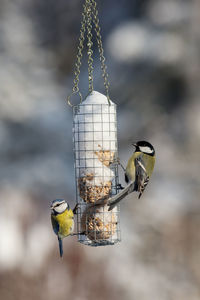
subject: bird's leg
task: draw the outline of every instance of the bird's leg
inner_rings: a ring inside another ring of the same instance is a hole
[[[74,208],[73,211],[74,214],[77,214],[78,206],[80,204],[77,203]]]
[[[125,173],[125,169],[123,165],[121,164],[120,159],[118,156],[115,160],[118,165],[121,166],[121,167]],[[125,188],[120,184],[121,183],[117,184],[117,188],[118,190],[122,190]]]
[[[126,170],[122,164],[121,164],[119,156],[116,160],[118,164],[123,170],[125,173]]]
[[[119,157],[118,157],[114,159],[112,163],[113,164],[115,164],[120,165],[124,172],[125,172],[125,169],[123,165],[121,164],[120,159]]]
[[[74,233],[70,234],[71,236],[84,235],[86,234],[86,231],[85,231],[78,233]]]

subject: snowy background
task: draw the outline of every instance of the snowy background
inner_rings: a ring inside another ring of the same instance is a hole
[[[95,248],[79,245],[75,237],[64,240],[64,260],[59,259],[57,241],[50,224],[50,201],[55,198],[63,197],[74,207],[75,193],[72,145],[72,112],[65,100],[72,88],[73,72],[78,42],[82,1],[74,0],[0,0],[0,188],[0,300],[46,299],[97,300],[107,299],[144,300],[200,300],[200,180],[199,176],[200,158],[200,33],[200,4],[198,0],[189,1],[179,0],[118,0],[98,0],[103,40],[111,84],[110,97],[118,106],[118,125],[119,155],[124,166],[133,150],[131,143],[140,139],[147,139],[155,146],[157,157],[155,170],[149,185],[139,202],[134,194],[121,203],[121,220],[122,242],[115,246]],[[87,67],[85,59],[81,72],[80,85],[82,93],[87,95]],[[104,93],[102,80],[99,71],[98,56],[96,55],[95,89]],[[122,171],[120,183],[124,184]]]

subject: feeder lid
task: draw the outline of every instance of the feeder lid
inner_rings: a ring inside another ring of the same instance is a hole
[[[82,105],[93,104],[108,104],[108,100],[106,96],[96,91],[92,91],[86,98],[82,103]],[[114,104],[111,100],[110,103],[111,105],[115,105]]]

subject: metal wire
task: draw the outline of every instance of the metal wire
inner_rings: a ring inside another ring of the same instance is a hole
[[[113,103],[110,107],[108,104],[90,104],[86,105],[81,104],[73,108],[74,117],[73,130],[73,134],[75,166],[76,190],[76,199],[79,208],[77,212],[77,231],[79,234],[79,241],[85,245],[96,246],[113,245],[121,240],[120,232],[119,211],[119,206],[117,206],[115,210],[108,212],[105,206],[101,206],[101,210],[97,210],[93,213],[98,215],[98,217],[102,223],[102,228],[101,232],[99,231],[95,217],[91,217],[90,213],[86,213],[88,204],[91,200],[95,202],[100,198],[105,195],[109,197],[118,193],[118,164],[116,163],[107,164],[106,169],[108,173],[105,178],[104,171],[100,173],[106,167],[99,165],[99,159],[96,152],[108,151],[109,155],[107,159],[109,162],[118,157],[117,151],[117,138],[116,133],[117,129],[116,112],[116,107]],[[93,183],[91,187],[92,190],[87,190],[89,187],[85,184],[80,185],[81,180],[84,179],[84,174],[89,174],[93,172],[94,174]],[[85,226],[86,235],[81,234],[83,231],[83,226]],[[100,186],[102,190],[100,195],[97,191]],[[109,188],[105,187],[108,181],[110,184]],[[105,139],[106,133],[109,138]],[[98,184],[102,181],[102,186]],[[99,137],[97,141],[97,136]],[[98,145],[100,144],[102,148]]]

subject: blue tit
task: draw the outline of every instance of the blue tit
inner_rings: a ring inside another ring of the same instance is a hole
[[[154,168],[155,162],[155,151],[153,146],[149,142],[145,141],[139,141],[133,144],[135,147],[135,151],[129,159],[125,171],[125,180],[128,184],[128,186],[124,188],[124,190],[115,196],[108,200],[109,211],[113,209],[117,204],[120,201],[131,192],[135,191],[139,192],[138,198],[140,198],[146,187],[152,174]]]
[[[63,199],[57,199],[52,201],[51,208],[51,220],[53,229],[58,238],[59,245],[60,257],[64,256],[63,255],[63,248],[62,239],[70,235],[73,235],[74,225],[74,214],[72,210],[70,208],[67,202]]]

